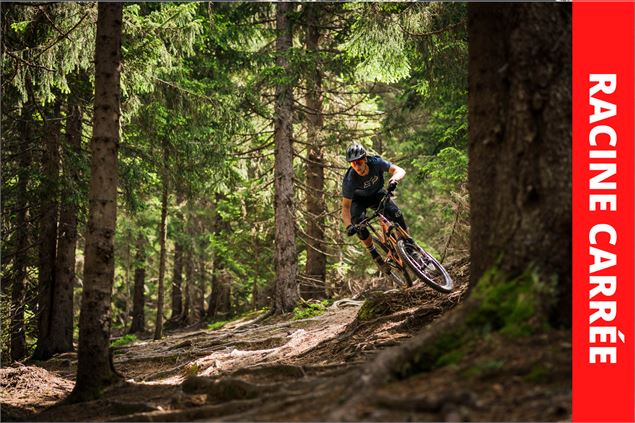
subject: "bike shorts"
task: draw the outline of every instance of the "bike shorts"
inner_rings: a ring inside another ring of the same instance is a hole
[[[353,224],[358,224],[365,217],[365,213],[368,208],[376,209],[386,193],[386,191],[382,189],[376,193],[367,197],[357,197],[352,200],[351,209],[351,219]],[[383,214],[390,220],[397,223],[407,231],[407,227],[401,211],[391,198],[386,204]],[[358,237],[363,240],[367,239],[370,235],[369,231],[366,228],[358,232]]]

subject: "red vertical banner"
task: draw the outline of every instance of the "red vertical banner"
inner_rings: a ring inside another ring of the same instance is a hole
[[[633,191],[634,131],[633,122],[635,115],[634,67],[635,3],[591,3],[574,1],[573,8],[573,266],[573,346],[572,421],[635,421],[634,358],[634,255],[633,242],[634,234]]]

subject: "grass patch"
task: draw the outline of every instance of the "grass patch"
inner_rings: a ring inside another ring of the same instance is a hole
[[[293,320],[298,320],[305,319],[318,316],[322,314],[326,311],[328,306],[330,305],[328,300],[323,300],[320,302],[304,303],[294,308],[293,313],[294,315]]]
[[[138,339],[136,335],[132,334],[127,334],[117,339],[112,342],[111,343],[111,347],[117,347],[121,346],[126,345],[135,341]]]
[[[208,324],[207,328],[213,330],[217,330],[221,328],[231,321],[227,320],[223,320],[225,321],[218,321]]]

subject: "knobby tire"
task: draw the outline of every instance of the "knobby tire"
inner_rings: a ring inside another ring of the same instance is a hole
[[[403,239],[397,240],[397,250],[404,262],[415,274],[420,279],[432,288],[443,293],[448,293],[452,291],[454,285],[450,276],[443,266],[431,255],[415,243],[408,243]]]

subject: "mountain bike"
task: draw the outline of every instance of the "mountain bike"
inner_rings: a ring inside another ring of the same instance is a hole
[[[366,228],[372,233],[373,241],[383,253],[384,265],[383,272],[399,285],[403,287],[410,287],[418,278],[432,288],[443,293],[449,293],[453,289],[454,283],[445,268],[430,254],[413,239],[407,233],[398,223],[391,221],[384,216],[385,207],[393,193],[388,190],[372,214],[364,218],[356,225],[358,229]],[[377,229],[371,224],[374,220],[378,220],[381,230]],[[414,274],[414,279],[410,272]]]

